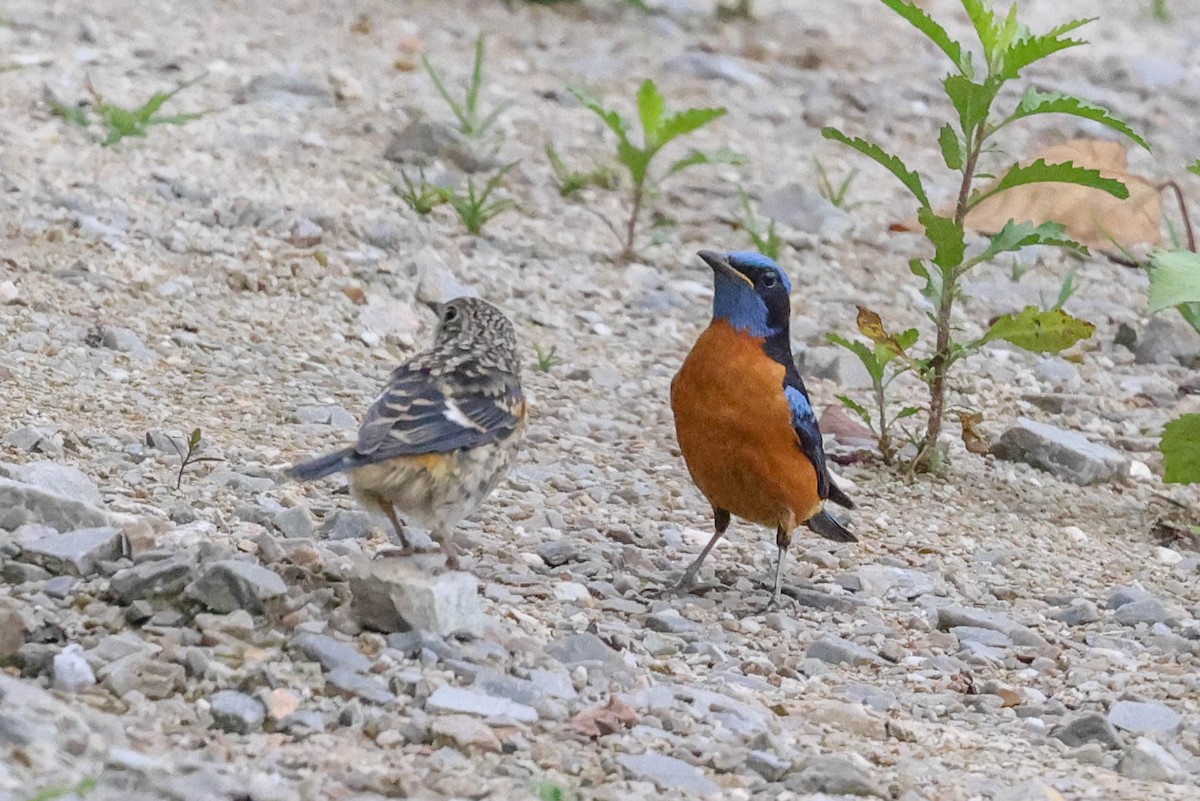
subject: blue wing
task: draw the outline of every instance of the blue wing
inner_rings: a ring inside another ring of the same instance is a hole
[[[359,440],[354,450],[359,464],[378,462],[396,457],[445,452],[477,447],[505,438],[516,429],[524,416],[524,399],[516,376],[464,376],[454,377],[437,375],[430,370],[405,365],[393,373],[386,388],[368,412],[359,433]]]
[[[814,410],[801,380],[797,374],[788,376],[784,390],[792,412],[792,425],[799,437],[802,450],[814,467],[817,475],[819,498],[828,499],[848,508],[853,508],[852,502],[831,480],[828,472],[822,437]]]

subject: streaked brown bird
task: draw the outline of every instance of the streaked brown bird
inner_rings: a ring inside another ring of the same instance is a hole
[[[499,309],[478,298],[458,298],[436,307],[439,320],[432,347],[394,369],[383,392],[369,409],[354,446],[290,467],[287,474],[299,480],[312,480],[338,472],[348,472],[351,491],[362,507],[388,517],[403,555],[412,551],[400,514],[428,529],[445,554],[447,568],[457,569],[460,561],[451,535],[458,522],[474,512],[505,476],[517,454],[524,428],[526,405],[520,381],[520,363],[512,324]]]
[[[770,605],[777,603],[781,587],[783,561],[795,528],[803,524],[823,538],[850,543],[857,539],[824,509],[826,499],[850,509],[854,504],[830,478],[817,419],[792,355],[789,332],[791,284],[785,272],[772,260],[758,253],[702,251],[697,255],[714,270],[713,318],[690,352],[671,384],[671,402],[681,452],[694,482],[712,505],[716,533],[685,572],[677,588],[688,589],[710,551],[727,529],[732,516],[775,528],[778,556]]]

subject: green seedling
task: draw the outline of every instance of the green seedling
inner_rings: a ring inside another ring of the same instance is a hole
[[[177,475],[176,490],[181,489],[182,481],[185,470],[191,465],[198,463],[224,461],[221,457],[200,456],[199,452],[203,445],[201,428],[196,428],[191,433],[186,444],[186,449],[173,439],[169,440],[182,458]]]
[[[437,186],[430,184],[426,182],[423,170],[419,170],[419,182],[414,183],[406,172],[401,172],[402,187],[395,184],[391,184],[393,192],[404,201],[408,207],[419,214],[424,215],[431,213],[434,208],[445,201]]]
[[[46,789],[31,797],[30,801],[54,801],[68,795],[83,797],[91,793],[98,785],[97,779],[88,777],[72,787],[63,787]]]
[[[450,93],[441,77],[426,57],[422,55],[422,63],[437,91],[450,107],[458,122],[460,130],[468,137],[477,138],[484,136],[492,127],[501,115],[511,104],[504,103],[484,115],[479,106],[480,91],[484,82],[485,38],[481,33],[476,40],[475,47],[474,62],[470,78],[464,88],[464,95],[461,101],[454,98]]]
[[[913,371],[927,384],[929,395],[925,428],[912,468],[931,471],[943,462],[939,444],[952,369],[960,360],[977,352],[987,342],[1002,340],[1035,352],[1059,352],[1090,336],[1095,327],[1058,309],[1040,310],[1032,305],[1017,313],[1001,315],[976,340],[961,342],[954,339],[954,303],[964,295],[960,279],[976,266],[1004,253],[1035,245],[1052,245],[1086,253],[1086,249],[1066,236],[1064,226],[1050,222],[1038,225],[1011,219],[977,256],[966,257],[966,214],[992,195],[1009,188],[1034,183],[1071,183],[1096,188],[1123,199],[1130,195],[1123,183],[1068,162],[1049,165],[1041,158],[1030,164],[989,167],[982,162],[996,152],[994,137],[1008,126],[1029,117],[1053,113],[1073,115],[1110,128],[1148,149],[1146,142],[1125,123],[1098,105],[1062,93],[1029,87],[1013,107],[998,113],[995,107],[1009,96],[1000,92],[1030,66],[1059,51],[1085,43],[1067,35],[1093,20],[1073,20],[1042,34],[1034,34],[1017,20],[1017,3],[998,16],[986,0],[960,0],[981,45],[982,65],[967,46],[953,39],[942,26],[918,6],[905,0],[880,1],[927,37],[951,62],[950,74],[941,82],[954,116],[937,131],[936,142],[957,191],[953,207],[943,213],[934,209],[925,190],[925,179],[898,157],[872,142],[849,136],[834,128],[823,128],[824,137],[840,142],[869,157],[895,176],[918,203],[918,215],[933,255],[910,260],[909,270],[923,282],[923,294],[934,306],[935,341],[925,356],[913,359]],[[989,171],[1000,177],[992,185],[979,189],[975,183]],[[882,325],[876,335],[890,337]]]
[[[615,170],[606,165],[597,165],[589,172],[575,171],[568,167],[552,145],[547,144],[545,150],[548,159],[559,182],[559,192],[562,197],[568,197],[590,186],[608,190],[615,190],[619,185],[619,178]]]
[[[760,224],[750,204],[748,196],[743,189],[739,188],[739,194],[743,214],[741,223],[756,249],[773,260],[778,261],[783,242],[777,233],[775,221],[770,219],[766,232],[762,231]]]
[[[848,203],[847,195],[858,173],[858,169],[852,169],[841,182],[835,186],[820,160],[813,159],[818,178],[818,193],[837,208],[848,211],[860,205]]]
[[[659,152],[673,141],[694,131],[725,115],[726,108],[696,108],[668,113],[665,100],[654,82],[648,79],[640,85],[636,101],[641,130],[640,143],[634,141],[632,128],[617,111],[607,108],[582,88],[570,86],[569,91],[587,108],[597,115],[618,138],[617,158],[627,171],[631,179],[630,209],[622,234],[616,226],[611,226],[622,240],[623,248],[620,256],[625,261],[636,257],[635,246],[638,226],[651,194],[660,181],[700,164],[727,163],[741,164],[745,162],[743,157],[725,148],[711,152],[694,150],[673,162],[658,175],[651,174],[651,166]]]
[[[93,98],[93,109],[104,129],[105,137],[100,143],[104,146],[112,146],[127,137],[144,137],[151,127],[161,125],[183,125],[202,116],[203,112],[171,115],[163,115],[159,113],[162,107],[179,93],[201,80],[205,76],[201,76],[184,83],[169,92],[156,93],[139,107],[128,109],[108,102],[95,89],[89,81],[85,86]],[[79,124],[79,117],[64,115],[64,117]]]
[[[467,229],[471,234],[478,235],[487,222],[501,213],[515,206],[514,200],[507,198],[490,199],[492,194],[502,183],[505,175],[520,163],[513,162],[501,168],[489,179],[481,190],[477,189],[473,178],[467,177],[465,194],[446,187],[433,187],[442,199],[452,206]]]
[[[557,346],[551,346],[548,350],[544,350],[540,344],[535,343],[534,348],[536,359],[536,368],[537,372],[548,373],[554,365],[559,362],[557,355]]]
[[[1184,414],[1168,423],[1164,428],[1160,443],[1160,449],[1164,456],[1164,480],[1168,482],[1193,484],[1200,483],[1200,413]]]
[[[1154,20],[1163,23],[1167,23],[1172,20],[1172,16],[1168,7],[1167,0],[1152,0],[1151,5],[1151,15]]]

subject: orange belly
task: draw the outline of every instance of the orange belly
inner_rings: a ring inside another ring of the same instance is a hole
[[[792,424],[792,413],[783,390],[785,368],[762,353],[761,340],[737,333],[727,323],[716,321],[701,335],[671,384],[671,401],[680,449],[695,484],[714,506],[756,523],[790,530],[821,511],[816,471],[803,452]]]

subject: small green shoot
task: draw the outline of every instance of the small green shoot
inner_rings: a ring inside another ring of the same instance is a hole
[[[848,211],[858,206],[857,202],[853,204],[848,202],[847,195],[858,173],[858,169],[852,169],[841,182],[835,186],[828,174],[822,162],[818,159],[813,159],[818,178],[818,192],[836,208]]]
[[[577,794],[567,789],[548,779],[544,779],[534,782],[534,789],[537,794],[538,801],[578,801],[579,797]]]
[[[561,196],[566,198],[590,186],[608,190],[615,190],[619,185],[619,178],[615,170],[606,165],[597,165],[589,172],[575,171],[568,167],[552,145],[547,144],[545,150],[548,159],[559,182],[559,191]]]
[[[160,116],[159,111],[165,104],[179,93],[200,81],[205,76],[201,75],[167,92],[156,93],[139,107],[128,109],[108,102],[95,89],[89,81],[85,86],[94,99],[93,108],[104,128],[105,137],[100,144],[110,147],[127,137],[145,137],[151,127],[161,125],[183,125],[202,116],[203,112]],[[63,116],[78,124],[78,117]]]
[[[539,343],[535,343],[534,348],[536,359],[536,363],[535,367],[537,372],[548,373],[555,364],[559,362],[557,355],[557,346],[552,346],[546,351]]]
[[[68,105],[50,96],[47,101],[50,110],[53,115],[60,117],[70,123],[83,128],[88,127],[89,123],[86,107],[81,105]]]
[[[627,261],[636,257],[635,246],[638,226],[651,194],[662,180],[697,165],[719,163],[745,164],[745,158],[725,148],[711,152],[694,150],[673,162],[658,175],[651,174],[651,166],[659,152],[674,140],[693,132],[726,114],[726,108],[694,108],[676,112],[668,112],[665,99],[654,82],[648,79],[640,85],[636,100],[639,119],[642,128],[640,143],[635,143],[631,127],[617,111],[606,107],[581,87],[569,87],[569,91],[588,109],[598,116],[618,138],[617,158],[629,173],[632,185],[629,215],[624,225],[623,244],[621,259]]]
[[[98,786],[97,779],[89,777],[82,780],[76,785],[72,787],[51,788],[43,790],[31,797],[29,801],[54,801],[68,795],[83,797],[91,793]]]
[[[1160,443],[1160,449],[1164,456],[1164,481],[1171,483],[1180,483],[1193,484],[1200,483],[1200,413],[1184,414],[1168,423],[1164,428]]]
[[[198,456],[203,445],[201,428],[196,428],[191,433],[186,444],[186,450],[177,443],[174,439],[170,439],[172,444],[180,455],[181,461],[177,475],[176,490],[181,489],[184,472],[190,465],[205,462],[225,461],[219,457]]]
[[[515,206],[515,202],[509,198],[489,199],[494,191],[500,186],[506,174],[517,166],[518,162],[513,162],[501,168],[487,181],[482,190],[476,188],[473,178],[468,175],[465,194],[447,187],[433,187],[443,200],[452,206],[469,232],[474,235],[478,235],[486,223],[499,214]]]
[[[1168,23],[1172,21],[1172,16],[1168,7],[1167,0],[1151,0],[1151,15],[1154,20],[1161,23]]]
[[[434,208],[445,201],[437,186],[430,184],[425,180],[424,171],[419,169],[419,182],[414,183],[406,172],[401,171],[402,187],[392,183],[392,191],[405,202],[407,206],[418,214],[425,215],[431,213]]]
[[[1052,308],[1055,309],[1061,309],[1070,298],[1075,294],[1078,289],[1076,281],[1077,269],[1073,267],[1068,272],[1064,278],[1056,301]]]
[[[482,137],[491,129],[499,117],[511,104],[504,103],[484,115],[479,107],[479,95],[484,82],[483,73],[486,53],[485,36],[481,34],[476,38],[474,60],[471,76],[464,88],[465,93],[461,101],[454,98],[450,93],[441,77],[426,57],[422,55],[422,62],[426,71],[439,94],[450,107],[463,134],[472,138]]]
[[[766,232],[763,232],[745,191],[739,187],[739,194],[743,213],[741,224],[751,240],[754,246],[759,252],[775,261],[779,260],[783,242],[777,233],[775,221],[770,219]]]
[[[929,356],[913,360],[916,374],[928,385],[929,397],[924,431],[912,469],[931,470],[943,462],[939,444],[952,369],[958,361],[978,351],[986,343],[999,339],[1036,352],[1058,352],[1091,335],[1095,327],[1056,308],[1042,310],[1032,307],[996,318],[980,337],[970,342],[955,341],[954,305],[963,295],[962,278],[975,266],[1006,252],[1014,252],[1031,245],[1050,245],[1086,253],[1086,249],[1066,236],[1064,226],[1050,222],[1039,225],[1010,219],[980,254],[967,257],[965,221],[968,213],[989,197],[1008,188],[1035,183],[1070,183],[1099,189],[1123,200],[1130,195],[1123,183],[1069,162],[1048,164],[1042,158],[1029,164],[987,166],[983,162],[999,151],[992,138],[1009,124],[1038,114],[1070,114],[1107,127],[1148,149],[1148,143],[1125,123],[1100,106],[1061,93],[1029,87],[1008,112],[995,113],[994,107],[1011,96],[1002,90],[1030,66],[1055,53],[1086,43],[1067,35],[1094,20],[1079,18],[1037,35],[1019,22],[1017,2],[998,15],[988,0],[960,0],[980,42],[977,49],[957,41],[921,7],[908,0],[880,0],[887,7],[920,32],[949,59],[951,71],[941,82],[951,114],[933,138],[951,178],[946,183],[957,191],[957,198],[950,210],[936,212],[926,192],[923,178],[900,158],[872,142],[826,127],[821,134],[864,154],[897,178],[919,206],[917,214],[933,256],[911,259],[908,270],[923,283],[922,293],[936,309],[931,316],[936,332]],[[989,172],[1000,177],[992,186],[978,189],[975,183]],[[888,346],[882,325],[872,338],[873,343]]]

